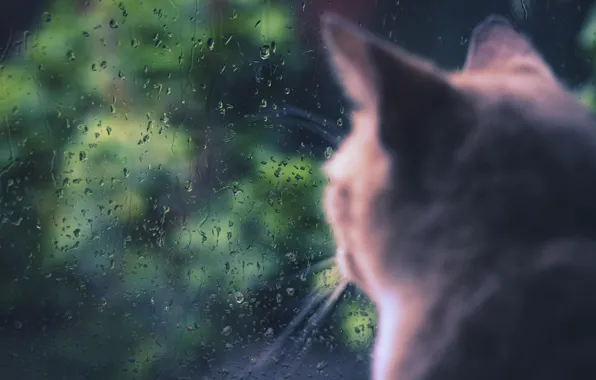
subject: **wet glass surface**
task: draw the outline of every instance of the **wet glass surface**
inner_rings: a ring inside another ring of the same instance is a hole
[[[242,0],[30,0],[0,4],[0,354],[0,373],[6,379],[240,379],[250,371],[255,378],[302,378],[367,379],[376,323],[374,306],[354,288],[336,292],[339,276],[331,261],[334,245],[321,211],[321,191],[326,181],[319,168],[349,129],[349,106],[330,75],[319,33],[319,17],[325,12],[338,12],[407,49],[454,69],[462,64],[471,28],[491,12],[506,15],[531,36],[554,70],[592,107],[594,100],[592,57],[596,54],[596,24],[590,1],[570,0],[434,1],[426,0],[332,1]]]

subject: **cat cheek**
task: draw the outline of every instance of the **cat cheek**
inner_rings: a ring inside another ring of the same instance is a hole
[[[350,269],[347,262],[346,253],[345,249],[340,246],[336,250],[335,257],[335,261],[339,271],[342,277],[348,281],[352,282],[352,277],[350,273]]]
[[[333,206],[332,191],[328,186],[324,191],[322,199],[323,199],[323,206],[324,216],[332,230],[334,230],[335,220],[333,210]]]
[[[352,252],[341,246],[339,246],[336,251],[335,257],[337,266],[342,278],[354,284],[364,292],[365,294],[370,295],[368,287],[359,269],[353,254]]]
[[[332,229],[335,235],[337,235],[337,227],[340,221],[338,214],[337,195],[336,197],[337,190],[328,186],[323,195],[323,206],[325,217]]]

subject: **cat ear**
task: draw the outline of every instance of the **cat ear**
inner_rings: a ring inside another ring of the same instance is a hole
[[[379,112],[390,106],[395,112],[403,114],[425,106],[431,101],[451,87],[446,76],[432,64],[415,57],[392,44],[379,38],[339,16],[326,14],[322,19],[322,36],[334,70],[347,95],[359,106],[375,106]]]
[[[323,18],[322,34],[334,70],[348,96],[360,107],[371,110],[376,113],[373,133],[377,135],[382,145],[400,158],[398,162],[404,181],[415,194],[422,184],[423,166],[432,157],[443,157],[443,153],[451,151],[464,133],[466,125],[458,122],[458,112],[466,104],[461,93],[451,84],[447,75],[432,64],[414,56],[335,15],[328,15]],[[371,123],[355,123],[352,128],[371,128]],[[430,122],[434,118],[439,122]]]
[[[551,74],[551,69],[533,46],[527,37],[515,30],[508,20],[501,16],[491,15],[475,27],[471,35],[467,57],[464,67],[464,71],[489,70],[501,70],[505,71],[528,70]]]

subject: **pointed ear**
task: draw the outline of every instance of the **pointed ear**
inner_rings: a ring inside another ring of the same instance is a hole
[[[515,30],[508,20],[501,16],[491,15],[475,27],[470,38],[468,53],[464,67],[464,71],[494,70],[511,71],[532,71],[552,75],[551,69],[533,46],[527,37]]]
[[[413,111],[412,107],[417,109],[423,107],[449,89],[450,85],[445,75],[433,65],[416,57],[381,39],[339,16],[327,14],[322,17],[322,36],[333,68],[348,97],[360,107],[372,106],[382,113],[384,106],[391,104],[391,108],[400,113]]]
[[[375,71],[369,55],[369,49],[367,41],[368,36],[350,23],[339,16],[326,14],[322,18],[322,36],[332,68],[348,97],[359,106],[368,106],[376,104],[377,100],[378,75]]]
[[[469,123],[462,123],[459,115],[466,114],[467,100],[452,84],[447,75],[432,64],[408,53],[394,45],[380,39],[338,16],[328,16],[323,17],[323,38],[327,48],[332,66],[348,96],[359,106],[376,113],[374,131],[383,146],[398,157],[399,173],[405,181],[400,181],[415,194],[422,194],[419,190],[424,184],[423,177],[429,161],[444,163],[452,150],[466,132]],[[370,128],[370,124],[356,124],[353,129]]]

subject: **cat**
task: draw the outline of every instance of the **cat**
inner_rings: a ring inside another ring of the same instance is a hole
[[[322,17],[322,38],[331,67],[352,106],[352,129],[322,168],[329,181],[323,192],[323,211],[337,246],[335,259],[342,276],[363,291],[377,307],[378,323],[372,357],[372,380],[505,380],[596,379],[596,124],[594,117],[556,76],[528,38],[501,16],[491,15],[473,29],[463,69],[447,72],[432,62],[409,53],[337,15],[329,14]]]

